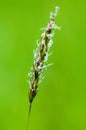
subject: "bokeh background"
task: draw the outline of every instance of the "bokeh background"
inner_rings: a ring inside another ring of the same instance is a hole
[[[59,6],[60,10],[58,16],[56,20],[57,25],[62,26],[60,31],[56,31],[54,39],[54,44],[51,50],[53,53],[49,59],[49,63],[53,62],[55,64],[49,68],[44,74],[45,78],[40,86],[40,90],[38,94],[33,103],[30,119],[30,123],[29,130],[86,130],[86,4],[85,0],[71,0],[73,1],[65,0],[42,0],[44,1],[38,0],[34,1],[26,0],[19,1],[19,0],[7,0],[3,1],[0,1],[0,130],[26,130],[27,121],[28,115],[28,109],[29,105],[28,98],[28,91],[29,87],[27,82],[28,78],[27,74],[29,73],[33,62],[33,51],[36,47],[36,40],[39,39],[42,32],[39,28],[46,27],[49,20],[50,11],[54,11],[55,6]]]

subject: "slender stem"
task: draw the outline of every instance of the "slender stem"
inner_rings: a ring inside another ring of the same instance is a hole
[[[28,112],[28,116],[27,125],[27,129],[25,130],[29,130],[29,124],[30,116],[32,105],[32,104],[31,102],[29,108]]]

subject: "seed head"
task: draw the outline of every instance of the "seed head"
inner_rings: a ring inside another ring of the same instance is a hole
[[[39,87],[39,83],[42,81],[43,77],[42,75],[44,70],[49,66],[52,64],[46,65],[46,64],[48,60],[48,57],[52,54],[49,54],[49,51],[53,43],[52,37],[54,36],[54,32],[53,31],[57,29],[61,29],[55,24],[55,18],[59,10],[59,7],[56,7],[55,12],[51,13],[50,14],[50,22],[48,24],[46,28],[43,28],[44,32],[41,34],[41,38],[40,41],[37,41],[37,47],[35,51],[34,52],[34,62],[32,67],[31,68],[31,72],[29,74],[30,79],[29,84],[30,84],[29,99],[29,100],[31,104],[34,98],[37,94]]]

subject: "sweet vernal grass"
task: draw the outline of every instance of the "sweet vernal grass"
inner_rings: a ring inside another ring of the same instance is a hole
[[[46,28],[43,28],[44,32],[41,35],[40,41],[37,42],[37,47],[35,51],[34,52],[34,60],[33,64],[31,68],[31,72],[29,74],[28,72],[29,79],[30,77],[29,83],[30,87],[29,94],[29,103],[30,101],[29,115],[30,117],[30,113],[33,100],[37,94],[37,93],[39,89],[39,84],[42,80],[43,78],[42,74],[43,76],[43,71],[49,66],[52,64],[48,64],[47,66],[47,62],[48,58],[51,54],[49,51],[51,46],[52,46],[53,42],[52,38],[54,34],[54,30],[59,29],[59,28],[55,23],[55,18],[59,10],[59,7],[56,7],[55,10],[55,12],[50,13],[50,20]]]

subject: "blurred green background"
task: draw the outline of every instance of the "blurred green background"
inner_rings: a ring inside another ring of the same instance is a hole
[[[46,27],[49,20],[50,11],[54,11],[55,6],[59,6],[61,8],[57,17],[56,20],[57,25],[62,26],[60,31],[56,31],[54,39],[54,44],[52,47],[51,51],[53,51],[53,55],[49,59],[49,63],[53,62],[55,64],[49,68],[44,74],[45,78],[40,86],[40,91],[35,99],[33,104],[31,113],[29,130],[86,130],[86,0],[71,0],[73,1],[65,0],[45,0],[41,1],[39,0],[33,1],[25,0],[21,1],[17,0],[15,1],[8,0],[6,1],[0,1],[0,130],[26,130],[29,103],[28,102],[28,89],[29,87],[27,82],[28,78],[27,74],[29,73],[33,62],[33,50],[36,46],[36,40],[39,39],[42,32],[39,28]]]

